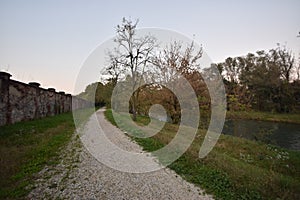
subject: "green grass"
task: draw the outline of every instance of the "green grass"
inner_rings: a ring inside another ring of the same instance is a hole
[[[294,113],[290,114],[284,113],[273,113],[269,112],[249,111],[238,111],[230,112],[232,111],[227,111],[226,116],[227,118],[236,119],[247,119],[260,120],[267,121],[282,122],[295,123],[300,124],[300,114],[296,114]]]
[[[203,141],[205,134],[205,130],[199,130],[195,140],[186,153],[181,156],[177,161],[168,166],[188,181],[205,188],[207,192],[212,194],[218,199],[300,199],[300,152],[290,151],[273,146],[227,135],[222,135],[213,150],[203,159],[198,158],[199,149]],[[162,147],[170,142],[176,133],[178,127],[173,124],[166,124],[161,132],[152,137],[143,139],[131,137],[142,146],[147,151],[152,152]],[[110,110],[106,110],[105,114],[108,120],[115,124]],[[146,124],[150,121],[144,117],[138,117],[138,123]]]
[[[66,113],[55,116],[32,121],[16,123],[16,124],[4,126],[0,127],[0,173],[1,171],[0,180],[0,199],[16,199],[23,198],[31,190],[30,186],[34,179],[34,174],[40,171],[46,165],[53,165],[59,162],[57,159],[60,151],[69,141],[75,129],[72,113]],[[81,110],[82,116],[88,116],[94,111],[91,109]]]

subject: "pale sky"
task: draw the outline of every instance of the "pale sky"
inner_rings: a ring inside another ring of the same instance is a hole
[[[300,52],[300,38],[296,37],[300,30],[300,0],[254,0],[250,1],[234,0],[211,0],[204,1],[190,0],[150,0],[146,1],[140,0],[115,1],[111,0],[102,1],[82,0],[0,0],[0,70],[9,72],[13,75],[12,79],[19,80],[24,82],[35,81],[40,82],[43,88],[53,87],[60,91],[65,91],[69,93],[73,93],[76,77],[82,65],[91,52],[100,44],[115,35],[115,26],[121,22],[122,17],[129,17],[140,20],[139,28],[152,27],[174,30],[196,40],[204,49],[213,62],[220,62],[227,58],[242,55],[259,50],[267,50],[276,47],[277,43],[286,44],[287,48],[291,49],[298,59]]]

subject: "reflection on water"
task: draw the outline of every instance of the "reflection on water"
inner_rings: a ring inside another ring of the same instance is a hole
[[[265,143],[276,145],[288,149],[300,151],[300,124],[283,123],[252,120],[226,120],[223,130],[223,134],[231,135],[248,139],[252,140],[261,141]]]

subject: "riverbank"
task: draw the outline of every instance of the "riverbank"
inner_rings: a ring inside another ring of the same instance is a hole
[[[293,123],[300,124],[300,114],[296,114],[280,113],[261,112],[257,111],[227,111],[226,115],[226,119],[245,119],[258,120],[276,122],[280,122]]]
[[[203,159],[198,159],[198,152],[206,133],[206,130],[199,130],[193,143],[186,153],[168,167],[172,169],[186,180],[203,188],[209,193],[213,194],[218,199],[296,199],[300,199],[300,152],[290,151],[269,145],[236,137],[225,135],[221,135],[216,145],[209,155]],[[168,144],[174,137],[178,128],[176,125],[167,123],[161,132],[150,138],[132,138],[147,151],[152,152]],[[138,123],[147,125],[148,119],[143,117],[138,117]],[[107,118],[114,124],[110,109],[105,113]]]

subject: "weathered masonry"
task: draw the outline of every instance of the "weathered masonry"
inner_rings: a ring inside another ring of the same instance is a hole
[[[71,111],[73,106],[73,110],[82,108],[91,107],[92,103],[63,92],[56,92],[54,88],[47,88],[49,89],[40,88],[40,83],[32,82],[28,84],[17,81],[10,79],[11,75],[5,72],[0,72],[0,126],[8,124],[12,124],[21,121],[25,121],[29,120],[36,119],[48,116],[53,116],[62,113]]]

